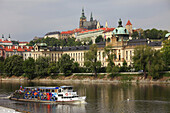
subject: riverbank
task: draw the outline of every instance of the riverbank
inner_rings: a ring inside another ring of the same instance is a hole
[[[159,79],[154,79],[150,76],[146,77],[148,78],[146,80],[143,75],[134,75],[136,74],[130,75],[126,75],[126,74],[119,76],[117,76],[113,78],[108,75],[104,74],[99,74],[97,78],[90,74],[86,75],[82,74],[73,74],[75,75],[68,76],[66,77],[62,75],[53,76],[43,77],[37,77],[31,80],[30,80],[26,77],[21,76],[19,77],[15,76],[7,77],[0,77],[0,81],[11,81],[15,82],[16,81],[20,81],[24,82],[24,81],[41,82],[71,82],[80,83],[78,82],[87,83],[168,83],[169,85],[170,81],[170,76],[164,76]],[[170,74],[169,72],[168,75]]]
[[[0,113],[22,113],[20,112],[19,112],[13,109],[0,106]]]

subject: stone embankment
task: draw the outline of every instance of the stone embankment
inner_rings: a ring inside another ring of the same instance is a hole
[[[31,80],[30,80],[26,77],[21,76],[19,77],[14,76],[10,77],[0,77],[0,81],[11,81],[16,82],[20,81],[24,82],[24,81],[41,82],[71,82],[80,83],[78,82],[87,83],[122,83],[126,82],[135,83],[170,83],[170,73],[168,71],[168,74],[169,76],[163,76],[162,78],[155,80],[150,76],[146,77],[148,78],[146,79],[142,76],[141,72],[123,72],[125,73],[121,73],[121,75],[119,75],[113,78],[111,77],[107,74],[106,73],[102,73],[98,74],[98,76],[96,79],[93,75],[92,77],[92,73],[73,73],[73,75],[65,77],[60,74],[60,75],[44,77],[38,77]]]

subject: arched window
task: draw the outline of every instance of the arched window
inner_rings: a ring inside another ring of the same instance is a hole
[[[108,37],[107,42],[110,42],[110,38],[109,39]]]

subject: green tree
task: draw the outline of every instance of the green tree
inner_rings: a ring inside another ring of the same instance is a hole
[[[135,39],[138,37],[139,37],[139,35],[137,31],[135,31],[134,33],[133,31],[132,38]]]
[[[147,70],[149,74],[154,78],[159,76],[159,70],[160,72],[163,68],[164,64],[163,59],[160,52],[155,50],[151,49],[151,47],[145,46],[138,46],[140,47],[136,47],[134,51],[133,62],[134,62],[134,66],[139,68],[139,69],[144,71],[144,77],[147,78],[147,73],[146,75]]]
[[[128,69],[126,60],[124,60],[123,64],[124,65],[120,67],[120,71],[122,72],[126,72]]]
[[[116,76],[117,72],[119,71],[119,67],[117,66],[115,66],[114,61],[116,58],[116,56],[113,52],[113,51],[112,47],[108,45],[108,47],[107,45],[104,49],[104,52],[103,57],[107,56],[107,60],[108,64],[106,70],[107,73],[111,73],[112,78],[113,77]]]
[[[91,39],[88,44],[88,45],[92,45],[93,43],[93,41]]]
[[[73,66],[73,73],[79,73],[80,71],[80,66],[78,62],[74,62],[72,68]]]
[[[40,58],[36,59],[35,66],[35,74],[38,76],[44,76],[48,75],[48,67],[50,62],[50,58],[48,57],[38,57]]]
[[[23,58],[22,57],[17,55],[13,55],[13,56],[6,58],[4,62],[4,72],[10,74],[10,76],[13,75],[20,76],[23,72]]]
[[[148,74],[150,75],[155,79],[159,78],[160,76],[159,77],[159,72],[163,70],[165,65],[165,63],[164,63],[162,55],[159,50],[153,50],[152,58],[150,60],[148,64]]]
[[[2,57],[0,57],[0,73],[3,73],[4,67],[4,58]]]
[[[165,38],[165,34],[169,32],[166,30],[158,30],[154,28],[152,29],[150,29],[144,30],[143,36],[144,38],[157,39],[164,39]]]
[[[94,44],[90,46],[90,50],[89,51],[85,53],[85,66],[92,70],[92,71],[95,75],[96,78],[97,76],[97,71],[101,66],[101,62],[99,61],[97,61],[97,46],[98,45]]]
[[[146,72],[147,70],[147,66],[152,57],[151,57],[153,52],[151,48],[147,46],[139,46],[135,48],[134,53],[134,54],[133,58],[134,66],[140,68],[138,69],[143,70],[144,74],[144,77],[147,78]]]
[[[100,35],[95,39],[95,43],[98,43],[103,41],[103,39],[102,35]]]
[[[52,64],[51,62],[48,68],[48,73],[49,75],[53,73],[59,73],[59,68],[57,64],[57,63],[52,62]]]
[[[34,71],[35,73],[35,62],[33,58],[30,57],[24,61],[23,64],[23,69],[25,74],[29,79],[33,79],[35,76]]]
[[[70,56],[66,54],[63,54],[61,58],[59,59],[58,64],[60,73],[64,73],[66,77],[67,76],[71,74],[73,69],[72,70],[73,64],[73,59],[70,59]]]
[[[163,48],[161,50],[163,55],[162,56],[165,63],[165,67],[167,71],[169,69],[170,61],[170,40],[165,40],[163,43]]]

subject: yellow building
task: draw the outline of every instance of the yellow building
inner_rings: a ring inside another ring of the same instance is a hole
[[[117,28],[115,28],[112,32],[112,37],[110,38],[111,39],[104,42],[97,43],[98,49],[98,54],[97,52],[98,57],[97,58],[98,61],[101,61],[102,66],[107,66],[108,63],[106,61],[107,57],[103,57],[104,47],[108,45],[110,45],[112,48],[115,55],[116,55],[116,59],[114,60],[115,64],[115,65],[122,66],[125,59],[125,62],[126,60],[128,66],[133,64],[132,58],[134,54],[134,48],[140,45],[147,45],[157,50],[160,50],[162,47],[162,42],[152,42],[148,39],[136,39],[130,40],[129,37],[129,33],[127,29],[122,26],[122,23],[121,18],[118,23],[119,24]],[[47,45],[43,43],[39,44],[35,44],[34,49],[32,52],[32,56],[35,60],[39,57],[42,56],[46,57],[50,57],[52,62],[57,62],[59,59],[63,54],[68,54],[72,59],[73,57],[74,61],[79,63],[81,65],[79,66],[84,66],[84,56],[87,51],[89,51],[89,45],[85,46],[64,47],[47,47]]]

